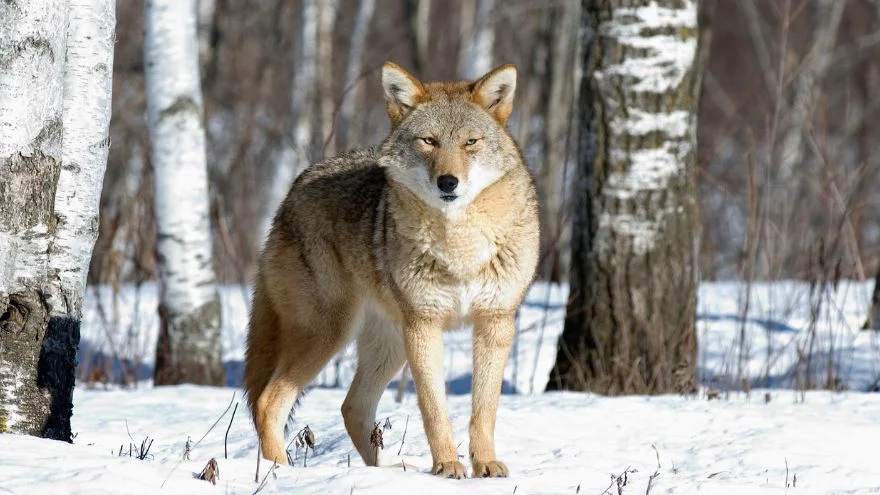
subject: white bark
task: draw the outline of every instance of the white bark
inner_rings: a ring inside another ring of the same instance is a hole
[[[470,17],[470,36],[467,36],[467,27],[465,27],[465,35],[460,53],[459,64],[459,72],[464,79],[471,80],[477,79],[493,68],[494,57],[493,52],[495,39],[493,17],[495,6],[495,0],[476,0],[476,2],[462,2],[463,11],[462,22],[467,23]]]
[[[209,209],[204,127],[202,120],[202,97],[200,87],[195,0],[147,0],[145,8],[145,52],[147,103],[154,170],[154,192],[161,305],[167,310],[169,346],[175,354],[186,341],[187,351],[198,352],[204,359],[220,355],[219,312],[205,318],[198,316],[203,309],[217,304],[218,298],[213,261]],[[192,320],[200,320],[196,328],[191,324]],[[196,331],[200,336],[185,334]]]
[[[82,295],[97,227],[97,208],[106,160],[115,17],[113,0],[31,0],[0,2],[0,315],[0,415],[9,431],[71,441],[70,422]]]
[[[339,139],[341,145],[336,148],[350,148],[351,126],[355,119],[355,111],[360,105],[360,99],[362,84],[361,76],[366,39],[375,8],[375,0],[361,0],[350,43],[345,80],[345,90],[342,96],[343,100],[341,108],[341,121]]]
[[[0,202],[9,202],[9,217],[0,218],[0,307],[5,307],[8,295],[45,280],[51,234],[48,216],[32,211],[19,211],[33,206],[22,197],[12,197],[19,189],[43,187],[41,183],[26,184],[9,182],[29,180],[19,169],[22,163],[42,155],[59,167],[61,160],[61,148],[64,51],[66,40],[67,9],[65,0],[34,0],[25,4],[0,2]]]
[[[49,262],[52,275],[48,288],[51,298],[52,314],[69,314],[79,319],[91,255],[98,232],[99,203],[109,148],[109,125],[111,112],[112,73],[115,36],[115,0],[71,0],[66,55],[67,63],[64,80],[62,163],[55,196],[55,214],[57,221]]]
[[[627,201],[653,191],[665,191],[670,180],[681,177],[686,169],[686,157],[695,152],[696,138],[696,118],[690,112],[683,110],[629,106],[622,112],[621,105],[650,100],[666,93],[673,93],[679,89],[685,76],[694,70],[697,53],[697,0],[687,0],[682,8],[662,6],[652,1],[649,5],[615,9],[612,18],[599,24],[598,35],[612,40],[616,45],[630,49],[619,63],[602,65],[594,74],[607,116],[614,116],[607,127],[608,159],[611,169],[602,192],[609,200]],[[599,216],[598,246],[612,247],[611,235],[632,237],[636,253],[640,255],[653,250],[655,238],[663,232],[666,216],[679,214],[678,207],[667,209],[606,212]],[[659,147],[642,138],[651,135],[662,136]],[[619,93],[615,79],[619,80],[625,94]],[[627,143],[642,143],[642,146]]]
[[[276,152],[272,169],[272,178],[269,182],[269,186],[261,232],[263,240],[270,230],[275,212],[286,196],[290,187],[296,176],[310,164],[311,158],[310,151],[313,133],[314,114],[318,76],[318,40],[319,2],[324,0],[302,0],[299,53],[294,62],[295,70],[293,76],[291,98],[291,112],[295,119],[292,136],[285,136],[281,148]]]

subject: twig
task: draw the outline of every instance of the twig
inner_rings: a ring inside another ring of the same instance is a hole
[[[273,464],[267,472],[263,479],[260,483],[256,490],[252,494],[255,495],[261,491],[266,485],[268,478],[269,474],[272,474],[277,466],[277,462],[273,462]]]
[[[197,441],[193,447],[193,449],[198,446],[201,442],[217,425],[233,405],[235,398],[236,393],[233,391],[233,395],[228,406],[201,438]]]
[[[650,493],[654,479],[660,476],[660,470],[661,466],[659,456],[659,451],[653,443],[651,446],[654,450],[656,455],[657,463],[657,467],[655,471],[649,478],[646,491],[646,495],[650,495]]]
[[[227,449],[227,445],[228,435],[230,430],[238,407],[237,401],[234,407],[230,421],[224,437],[224,459],[228,459]]]
[[[257,458],[256,469],[254,481],[256,483],[260,482],[259,481],[259,475],[260,461],[262,456],[261,453],[261,442],[258,441]]]
[[[221,414],[208,430],[191,448],[190,450],[195,449],[200,443],[214,428],[225,415],[229,410],[232,406],[235,399],[236,394],[234,391],[229,404],[222,414]],[[183,458],[176,463],[168,474],[165,478],[159,488],[164,488],[164,485],[173,473],[179,466],[183,462]]]
[[[789,488],[789,467],[787,462],[787,458],[785,458],[786,475],[785,482],[785,487],[786,489]]]
[[[619,476],[613,473],[611,475],[611,482],[607,488],[602,492],[602,495],[612,495],[610,490],[616,485],[617,489],[618,495],[622,494],[622,488],[628,484],[628,475],[637,472],[637,470],[631,468],[629,465]]]
[[[404,444],[407,431],[408,427],[409,415],[407,415],[404,432],[403,433],[400,446],[397,454],[398,456],[401,454],[402,448]]]

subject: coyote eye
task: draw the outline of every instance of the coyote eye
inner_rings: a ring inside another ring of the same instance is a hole
[[[477,141],[477,139],[473,138],[466,140],[466,145],[469,146],[475,145]]]
[[[437,142],[434,138],[430,137],[424,137],[420,138],[423,142],[430,146],[436,146]]]

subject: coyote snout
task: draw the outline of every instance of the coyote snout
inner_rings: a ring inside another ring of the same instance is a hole
[[[454,201],[457,197],[454,193],[459,181],[457,177],[452,175],[441,175],[437,180],[437,186],[443,194],[441,194],[441,199],[448,202]]]
[[[371,440],[378,401],[389,381],[409,362],[436,475],[460,478],[465,472],[458,456],[445,403],[442,332],[466,324],[473,324],[473,399],[469,451],[474,476],[507,476],[507,467],[497,459],[494,444],[495,421],[504,367],[515,332],[514,314],[532,280],[538,258],[539,231],[536,196],[532,179],[505,124],[512,108],[517,73],[513,65],[501,66],[475,82],[423,83],[393,63],[386,63],[382,71],[382,83],[392,130],[379,148],[350,152],[311,166],[298,177],[277,213],[260,259],[256,277],[248,334],[244,384],[261,445],[262,455],[281,464],[288,463],[282,428],[296,399],[336,352],[351,340],[356,340],[359,366],[342,407],[343,422],[357,451],[368,466],[380,463]]]

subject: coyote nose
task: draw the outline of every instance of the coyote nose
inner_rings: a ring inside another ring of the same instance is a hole
[[[442,192],[447,193],[452,193],[456,188],[459,181],[455,176],[449,175],[441,175],[437,180],[438,187]]]

